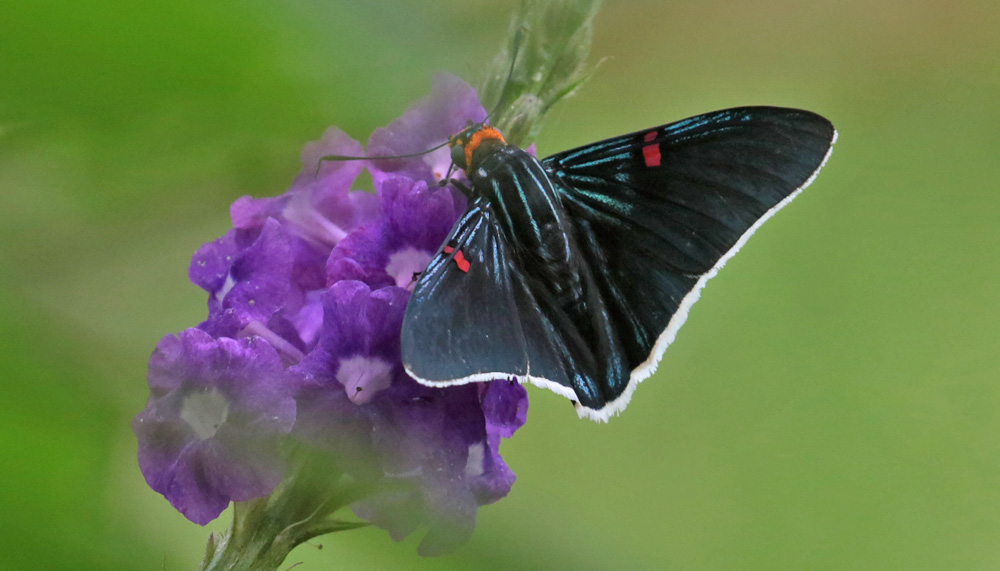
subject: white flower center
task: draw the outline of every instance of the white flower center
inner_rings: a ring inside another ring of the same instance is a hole
[[[227,275],[223,285],[221,287],[215,294],[216,299],[221,303],[229,292],[230,292],[236,283],[230,272]]]
[[[219,427],[224,423],[227,417],[229,404],[228,400],[216,390],[196,392],[185,396],[181,409],[180,418],[187,423],[201,440],[206,440],[214,436]]]
[[[467,463],[465,469],[465,473],[467,477],[478,477],[484,473],[484,455],[485,451],[483,443],[477,443],[469,446],[468,450]]]
[[[424,271],[432,258],[431,254],[425,251],[410,247],[407,247],[390,255],[388,262],[385,269],[387,273],[395,279],[398,287],[409,289],[414,281],[414,274]]]
[[[390,386],[392,379],[391,375],[392,365],[384,360],[358,356],[341,359],[336,376],[337,380],[342,384],[349,399],[356,404],[360,405],[368,403],[378,392]]]

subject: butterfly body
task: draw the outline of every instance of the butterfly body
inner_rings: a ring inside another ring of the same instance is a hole
[[[416,380],[436,387],[511,377],[545,387],[572,399],[580,415],[602,421],[625,408],[638,382],[650,375],[706,283],[760,224],[806,187],[826,159],[837,134],[828,121],[810,112],[753,106],[716,112],[566,151],[541,160],[506,142],[493,127],[475,126],[452,138],[452,157],[468,176],[470,205],[416,285],[404,319],[402,345],[404,366]]]
[[[580,272],[584,262],[575,241],[575,232],[553,180],[538,160],[524,150],[512,145],[504,145],[500,147],[480,148],[474,157],[483,159],[471,164],[468,173],[472,191],[481,202],[481,207],[490,210],[499,222],[499,229],[514,258],[514,262],[536,281],[551,289],[551,293],[562,301],[561,305],[570,305],[581,297]]]

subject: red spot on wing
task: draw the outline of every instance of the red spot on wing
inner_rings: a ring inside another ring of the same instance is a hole
[[[462,271],[467,273],[469,270],[471,265],[469,261],[464,258],[463,252],[459,251],[454,255],[454,260],[458,268]]]
[[[653,143],[657,136],[657,131],[646,132],[643,136],[643,143],[650,143],[643,146],[642,149],[643,156],[646,167],[658,167],[661,163],[661,155],[658,143]]]
[[[661,163],[661,154],[658,144],[651,144],[643,147],[642,150],[646,167],[658,167]]]
[[[454,256],[453,259],[460,270],[467,273],[471,267],[471,263],[465,258],[463,253],[460,249]],[[446,245],[442,251],[445,254],[450,254],[456,250],[451,246]]]

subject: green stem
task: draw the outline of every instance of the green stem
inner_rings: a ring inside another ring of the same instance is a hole
[[[524,0],[519,4],[509,27],[507,45],[489,65],[481,90],[482,100],[490,103],[501,102],[490,122],[502,131],[508,143],[525,148],[537,136],[545,115],[554,104],[570,94],[590,75],[592,68],[587,63],[593,32],[594,21],[600,4],[600,0]]]
[[[300,463],[269,497],[234,504],[233,522],[230,530],[220,537],[210,536],[201,571],[276,571],[295,546],[320,535],[364,527],[367,523],[341,520],[332,516],[338,510],[370,494],[371,490],[341,477],[329,462],[313,457]]]
[[[291,550],[298,544],[293,537],[282,533],[286,527],[269,515],[266,506],[266,500],[255,500],[235,504],[232,529],[217,541],[210,540],[210,548],[214,546],[214,553],[208,555],[203,567],[203,571],[269,571],[277,569]]]

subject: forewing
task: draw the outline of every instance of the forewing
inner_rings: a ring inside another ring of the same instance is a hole
[[[681,273],[700,274],[710,271],[757,221],[807,183],[824,162],[836,134],[828,120],[808,111],[768,107],[746,107],[710,113],[556,154],[544,160],[543,165],[559,180],[571,201],[606,223],[620,225],[656,246],[658,259]]]
[[[566,151],[544,159],[543,165],[558,185],[577,231],[577,239],[599,283],[607,312],[627,354],[632,373],[619,398],[594,414],[603,418],[624,408],[637,381],[649,375],[686,318],[688,308],[697,300],[702,287],[762,223],[810,183],[827,158],[837,134],[830,122],[818,115],[805,111],[769,107],[746,107],[715,112]]]

